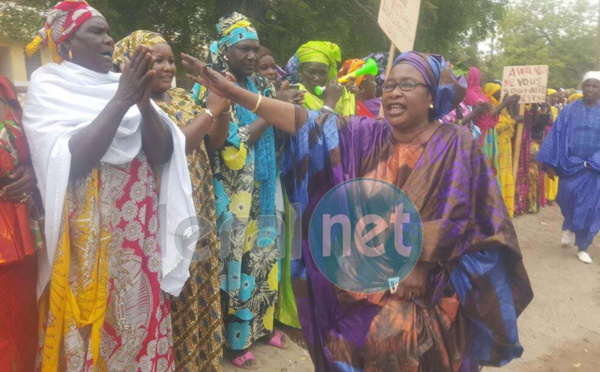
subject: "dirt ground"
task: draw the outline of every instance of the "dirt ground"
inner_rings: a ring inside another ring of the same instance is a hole
[[[516,217],[514,221],[525,262],[535,294],[534,300],[519,318],[520,338],[525,350],[522,358],[500,369],[494,368],[484,368],[485,372],[561,372],[565,371],[592,372],[600,372],[600,239],[596,239],[589,252],[595,262],[590,265],[581,264],[575,256],[576,248],[562,248],[560,244],[562,217],[557,206],[544,208],[539,214]],[[296,371],[300,372],[313,370],[309,355],[303,347],[295,344],[288,350],[279,350],[272,347],[261,345],[254,349],[256,356],[262,364],[261,370],[278,372]],[[234,366],[226,362],[225,371],[239,371]],[[292,333],[292,338],[298,340],[299,335]]]

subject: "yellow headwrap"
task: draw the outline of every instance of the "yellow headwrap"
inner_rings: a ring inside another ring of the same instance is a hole
[[[131,58],[139,45],[145,45],[150,47],[156,44],[163,43],[167,43],[163,36],[155,32],[144,30],[138,30],[133,32],[115,44],[113,55],[113,62],[116,64],[124,63],[124,58],[126,57]]]
[[[310,41],[301,46],[296,53],[299,63],[313,62],[325,64],[329,66],[329,80],[335,79],[337,72],[337,66],[341,61],[341,51],[338,45],[330,42],[322,41]]]
[[[576,92],[569,96],[568,100],[566,101],[569,103],[571,103],[575,101],[583,98],[583,93],[579,92]]]
[[[547,89],[547,96],[552,96],[558,93],[555,89]]]
[[[484,85],[484,94],[490,99],[491,103],[495,106],[499,104],[499,101],[494,98],[493,95],[502,89],[501,85],[496,83],[488,83]]]

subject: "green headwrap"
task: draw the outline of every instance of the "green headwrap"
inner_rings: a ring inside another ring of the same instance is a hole
[[[337,75],[337,67],[341,60],[341,51],[338,45],[330,42],[322,41],[309,41],[300,47],[296,53],[299,63],[312,62],[322,63],[329,66],[329,80],[334,79]]]

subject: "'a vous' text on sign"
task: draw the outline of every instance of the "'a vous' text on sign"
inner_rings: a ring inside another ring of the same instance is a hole
[[[547,65],[533,65],[529,66],[504,66],[502,85],[502,98],[508,95],[513,95],[517,94],[521,96],[520,104],[541,103],[546,101],[548,74],[549,70]]]

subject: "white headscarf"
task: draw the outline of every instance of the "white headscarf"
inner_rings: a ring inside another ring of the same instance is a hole
[[[38,286],[38,296],[42,293],[50,278],[55,250],[58,243],[71,162],[69,143],[71,137],[90,124],[99,114],[116,93],[121,74],[111,73],[101,74],[64,60],[61,64],[49,63],[33,73],[25,104],[23,124],[27,136],[34,168],[46,213],[45,229],[47,250],[40,258]],[[197,224],[196,214],[192,199],[192,188],[185,155],[185,137],[178,127],[153,103],[156,109],[172,134],[174,148],[171,160],[160,169],[159,219],[160,227],[159,240],[162,252],[162,289],[170,294],[178,295],[189,275],[188,269],[196,242],[189,238],[190,233],[181,227]],[[141,114],[134,104],[125,115],[108,150],[101,160],[102,163],[118,165],[129,163],[140,153],[142,146]]]
[[[583,78],[582,83],[590,79],[594,79],[600,81],[600,71],[590,71],[586,73]]]

